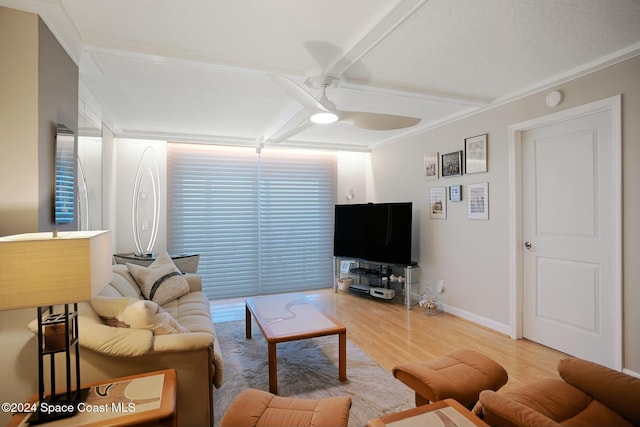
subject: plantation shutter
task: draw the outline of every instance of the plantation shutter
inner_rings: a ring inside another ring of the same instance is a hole
[[[255,149],[168,143],[168,244],[171,253],[201,253],[198,273],[202,276],[204,290],[209,298],[214,299],[306,290],[332,286],[333,212],[336,190],[336,155],[274,150],[256,154]]]

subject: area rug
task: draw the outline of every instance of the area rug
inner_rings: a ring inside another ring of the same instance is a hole
[[[317,399],[332,396],[349,396],[353,399],[348,426],[366,426],[368,420],[390,413],[414,407],[414,396],[412,391],[396,379],[350,341],[347,339],[347,381],[341,383],[338,379],[338,340],[336,335],[278,344],[278,392],[280,396]],[[247,387],[268,391],[268,377],[267,344],[259,329],[254,322],[252,339],[245,339],[245,321],[229,321],[215,324],[224,362],[224,383],[221,388],[214,390],[214,425],[217,427],[226,409],[236,396]]]

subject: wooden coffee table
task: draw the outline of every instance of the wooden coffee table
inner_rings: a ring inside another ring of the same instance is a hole
[[[278,295],[247,298],[245,302],[246,312],[246,339],[252,339],[251,322],[252,313],[268,344],[269,389],[271,393],[277,394],[277,360],[276,345],[282,342],[293,341],[337,334],[339,342],[339,381],[346,381],[346,327],[323,311],[313,305],[301,294],[282,294]]]

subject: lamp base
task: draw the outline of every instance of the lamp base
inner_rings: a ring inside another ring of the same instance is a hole
[[[36,425],[49,422],[60,419],[72,417],[78,413],[78,405],[86,400],[89,391],[88,387],[79,391],[72,391],[68,400],[66,393],[57,394],[45,397],[43,402],[38,405],[38,410],[31,414],[26,422],[30,425]]]

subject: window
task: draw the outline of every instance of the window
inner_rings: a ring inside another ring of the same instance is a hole
[[[199,271],[202,276],[204,289],[209,298],[213,299],[314,289],[332,286],[333,209],[336,191],[336,156],[332,154],[319,154],[300,151],[266,150],[257,155],[254,149],[171,143],[168,146],[168,244],[172,253],[201,253]]]

